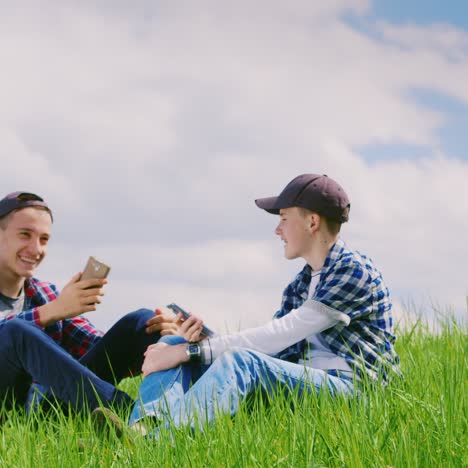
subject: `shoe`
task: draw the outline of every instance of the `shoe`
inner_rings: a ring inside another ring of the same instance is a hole
[[[123,424],[121,420],[113,411],[108,408],[102,407],[98,407],[92,411],[91,416],[92,424],[97,434],[109,436],[110,434],[114,433],[117,438],[122,438],[124,434]]]

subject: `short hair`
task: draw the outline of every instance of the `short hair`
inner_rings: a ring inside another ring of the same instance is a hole
[[[329,233],[335,236],[339,234],[341,229],[342,223],[338,221],[329,218],[319,213],[309,209],[301,207],[297,207],[302,215],[303,216],[305,217],[306,215],[311,213],[315,213],[319,215],[322,221],[324,221],[326,226]]]

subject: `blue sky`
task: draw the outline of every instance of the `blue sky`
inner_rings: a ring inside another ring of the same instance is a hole
[[[408,98],[423,106],[441,113],[445,120],[436,130],[436,135],[439,141],[438,147],[427,145],[411,145],[396,141],[390,143],[372,144],[358,148],[362,155],[370,162],[385,159],[412,159],[426,157],[442,149],[451,157],[468,161],[468,150],[466,146],[466,135],[468,127],[468,104],[461,101],[448,93],[442,93],[435,90],[414,88],[408,91]],[[448,27],[468,31],[468,2],[461,0],[451,0],[443,2],[434,0],[424,1],[420,0],[412,1],[396,0],[392,1],[384,0],[377,0],[372,2],[367,14],[358,16],[354,14],[347,15],[350,24],[367,34],[376,36],[375,23],[384,21],[393,25],[408,26],[430,27],[436,25],[444,25]]]
[[[174,302],[203,316],[212,328],[247,326],[265,321],[277,310],[283,289],[301,267],[301,261],[286,262],[282,245],[273,233],[277,219],[258,210],[253,199],[276,194],[296,175],[308,172],[329,174],[345,188],[352,202],[351,219],[343,228],[343,240],[375,259],[393,295],[396,315],[402,316],[409,301],[428,318],[436,308],[466,316],[468,237],[468,136],[468,28],[465,2],[422,2],[347,0],[285,2],[281,0],[173,2],[160,0],[118,1],[110,7],[104,2],[42,2],[5,5],[0,20],[0,58],[4,72],[0,77],[0,155],[4,193],[23,189],[41,194],[50,203],[56,219],[48,256],[37,275],[62,287],[92,255],[113,266],[104,302],[91,319],[104,329],[126,312],[143,306],[154,307]]]
[[[372,10],[369,19],[382,19],[397,24],[409,24],[428,25],[436,23],[446,23],[464,29],[468,29],[468,3],[463,0],[448,0],[444,1],[432,0],[414,0],[410,1],[400,0],[376,0],[372,2]]]

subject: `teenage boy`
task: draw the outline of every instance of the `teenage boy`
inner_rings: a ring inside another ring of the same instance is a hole
[[[102,279],[80,280],[81,274],[77,272],[59,294],[55,285],[33,278],[34,272],[46,256],[53,218],[51,210],[41,197],[27,192],[13,192],[0,201],[0,409],[9,409],[15,404],[25,404],[33,381],[40,384],[57,398],[77,409],[114,405],[124,408],[133,402],[127,394],[116,389],[114,385],[127,375],[140,371],[145,349],[159,338],[160,333],[176,333],[177,325],[170,316],[158,315],[148,309],[142,309],[124,316],[105,334],[98,330],[81,314],[95,310],[103,295],[103,288],[107,281]]]
[[[199,341],[202,321],[193,315],[181,325],[181,336],[162,338],[159,343],[151,345],[146,352],[142,370],[145,376],[129,421],[131,427],[142,429],[140,419],[151,417],[178,425],[195,425],[195,413],[199,422],[211,421],[219,410],[233,415],[244,398],[258,387],[270,393],[279,385],[287,390],[314,391],[326,386],[331,393],[353,394],[356,381],[367,378],[384,383],[392,372],[398,372],[398,358],[393,347],[391,304],[388,291],[379,272],[370,259],[359,253],[349,250],[339,236],[341,224],[348,221],[350,203],[343,188],[326,175],[304,174],[293,179],[278,196],[256,200],[257,206],[281,217],[275,232],[284,243],[284,254],[287,259],[303,258],[307,263],[284,292],[281,307],[272,321],[263,326]],[[100,426],[105,421],[118,422],[109,411],[99,409],[94,412],[95,423]]]

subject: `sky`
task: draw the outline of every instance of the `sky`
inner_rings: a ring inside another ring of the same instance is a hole
[[[207,1],[21,1],[1,2],[0,29],[0,155],[3,194],[18,190],[37,192],[49,202],[55,217],[48,255],[36,275],[63,287],[92,254],[112,267],[103,303],[88,318],[105,330],[126,313],[142,307],[154,308],[174,302],[204,318],[207,325],[221,332],[265,323],[279,307],[283,289],[303,266],[303,260],[285,261],[281,242],[274,234],[277,218],[256,208],[254,198],[277,195],[294,176],[304,173],[328,174],[345,188],[351,201],[350,223],[344,224],[341,236],[349,246],[369,255],[382,272],[393,298],[398,321],[409,312],[430,319],[452,313],[464,320],[468,309],[468,244],[468,6],[465,2],[334,0],[324,2],[305,0]]]

